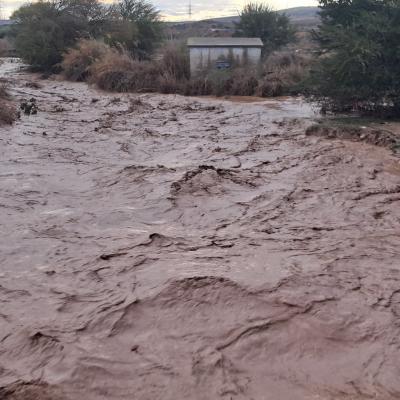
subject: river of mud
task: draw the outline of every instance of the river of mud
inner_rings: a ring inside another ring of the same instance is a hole
[[[116,399],[161,400],[216,399],[265,400],[400,399],[400,161],[387,150],[372,145],[304,135],[314,118],[312,107],[295,98],[252,103],[162,95],[104,94],[83,84],[46,80],[19,70],[19,64],[6,61],[0,68],[0,75],[9,79],[16,100],[36,98],[38,115],[25,115],[12,127],[1,127],[0,258],[0,398],[8,400],[112,400]]]

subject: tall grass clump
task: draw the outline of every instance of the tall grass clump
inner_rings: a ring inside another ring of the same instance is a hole
[[[176,45],[169,44],[161,53],[161,59],[157,61],[158,66],[160,71],[160,75],[158,79],[158,91],[168,94],[173,93],[185,93],[185,88],[190,78],[190,67],[188,50],[184,44]]]
[[[71,81],[85,81],[90,76],[90,69],[94,63],[106,55],[107,51],[110,51],[109,47],[103,43],[95,40],[82,39],[78,42],[76,47],[68,49],[66,53],[63,56],[63,60],[61,64],[64,77]]]
[[[209,67],[191,76],[190,70],[189,55],[186,47],[178,44],[167,46],[155,60],[139,60],[135,58],[126,50],[109,47],[103,43],[92,40],[81,40],[77,46],[67,51],[61,64],[66,78],[71,80],[80,81],[85,80],[106,91],[123,92],[151,92],[170,93],[188,95],[209,95],[222,96],[226,95],[241,96],[256,96],[269,97],[301,93],[303,82],[308,73],[310,62],[309,58],[289,51],[273,52],[262,65],[241,64],[235,63],[231,69],[219,70]]]
[[[132,58],[125,52],[120,52],[110,48],[103,57],[93,64],[90,70],[91,77],[90,81],[95,84],[101,89],[109,91],[122,92],[152,92],[157,91],[160,72],[158,65],[155,63],[147,61],[139,61]]]
[[[4,80],[0,80],[0,125],[8,124],[12,124],[17,118],[17,112],[15,106],[11,101],[7,88],[7,84]]]
[[[193,79],[186,94],[193,95],[213,95],[218,97],[226,95],[234,95],[253,96],[258,83],[256,75],[256,71],[252,71],[251,69],[239,67],[231,70],[214,70],[206,71]]]
[[[189,54],[187,48],[183,43],[179,45],[168,45],[162,53],[162,57],[160,62],[160,66],[166,74],[170,75],[179,80],[184,79],[190,79],[190,69]]]
[[[135,60],[127,51],[108,48],[89,68],[90,82],[96,84],[100,89],[119,92],[156,92],[167,93],[183,93],[187,82],[190,76],[190,68],[187,54],[184,48],[180,47],[168,46],[163,52],[160,60],[146,61]]]
[[[9,43],[7,39],[1,38],[0,39],[0,57],[4,57],[8,55],[11,49],[10,43]]]
[[[257,95],[261,97],[272,97],[288,95],[296,95],[307,91],[306,82],[309,74],[312,61],[311,57],[287,51],[273,52],[261,66],[259,84],[257,90]]]
[[[308,76],[311,63],[311,59],[309,57],[286,51],[272,53],[263,63],[257,66],[245,65],[238,65],[231,69],[221,71],[210,69],[201,72],[189,80],[186,86],[185,95],[248,96],[273,97],[287,95],[296,95],[304,92],[306,89],[305,83]]]

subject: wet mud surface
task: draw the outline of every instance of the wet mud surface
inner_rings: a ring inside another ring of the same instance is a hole
[[[294,400],[313,399],[400,399],[400,163],[388,150],[367,144],[304,135],[314,116],[310,107],[295,99],[248,103],[154,95],[117,95],[100,93],[82,84],[52,81],[37,81],[37,77],[18,71],[16,64],[6,63],[0,69],[13,85],[13,95],[20,101],[36,98],[37,115],[23,115],[13,127],[1,127],[0,257],[0,397],[8,400],[137,399],[143,400],[214,399]]]
[[[309,126],[306,130],[306,136],[318,136],[333,139],[337,138],[351,140],[358,142],[363,142],[387,148],[396,153],[400,150],[400,144],[399,123],[388,125],[387,129],[380,127],[368,126],[335,125],[331,120],[327,120],[320,123]]]

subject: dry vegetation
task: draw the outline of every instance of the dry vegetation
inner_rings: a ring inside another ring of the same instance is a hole
[[[103,43],[93,40],[81,40],[78,44],[76,48],[70,50],[64,55],[62,65],[63,72],[66,79],[74,81],[87,81],[96,85],[101,89],[109,91],[124,92],[134,91],[139,92],[146,92],[162,91],[170,85],[172,80],[174,84],[170,87],[172,91],[176,91],[176,87],[175,82],[181,74],[185,75],[184,67],[181,60],[177,54],[167,49],[163,58],[166,68],[163,69],[159,62],[143,61],[139,61],[132,58],[128,52],[109,47]]]
[[[298,54],[294,52],[284,51],[271,54],[263,65],[262,78],[258,87],[258,95],[262,97],[277,96],[293,94],[297,94],[303,90],[303,82],[307,79],[312,61],[311,56]]]
[[[150,92],[173,93],[188,95],[234,95],[271,97],[298,93],[301,88],[301,84],[307,76],[311,61],[308,57],[287,51],[273,53],[258,67],[237,66],[231,70],[218,71],[214,70],[208,70],[202,71],[194,77],[190,77],[190,69],[187,51],[183,45],[170,45],[165,48],[159,60],[147,61],[139,61],[132,58],[127,52],[108,47],[103,43],[92,40],[81,40],[75,48],[70,50],[64,55],[62,66],[66,78],[75,81],[81,81],[86,80],[104,90],[122,92]]]
[[[0,38],[0,57],[4,57],[8,55],[11,49],[10,43],[6,39]]]
[[[368,143],[374,145],[387,148],[398,154],[400,151],[400,138],[397,132],[393,131],[389,128],[382,128],[380,124],[376,125],[374,120],[370,120],[363,118],[356,118],[353,120],[346,118],[338,118],[334,119],[323,119],[308,127],[305,133],[308,136],[314,136],[325,137],[331,139],[336,139],[336,138]]]
[[[7,124],[12,124],[16,120],[17,116],[17,112],[15,106],[12,102],[9,96],[7,88],[7,84],[5,80],[0,80],[0,125]]]
[[[109,51],[109,47],[103,43],[93,40],[82,39],[76,48],[69,49],[64,55],[62,64],[61,64],[65,78],[72,81],[84,81],[89,77],[91,65],[104,56]]]
[[[157,64],[146,61],[138,61],[133,59],[125,52],[119,53],[115,50],[110,49],[105,55],[92,65],[90,81],[94,83],[100,88],[104,90],[122,92],[151,92],[157,90],[157,80],[161,74]]]

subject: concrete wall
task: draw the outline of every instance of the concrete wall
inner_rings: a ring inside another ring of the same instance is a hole
[[[228,60],[234,58],[235,61],[241,63],[246,59],[249,63],[256,64],[261,60],[261,48],[228,47],[194,47],[190,49],[190,61],[191,73],[195,74],[200,70],[209,67],[214,67],[216,60]]]

